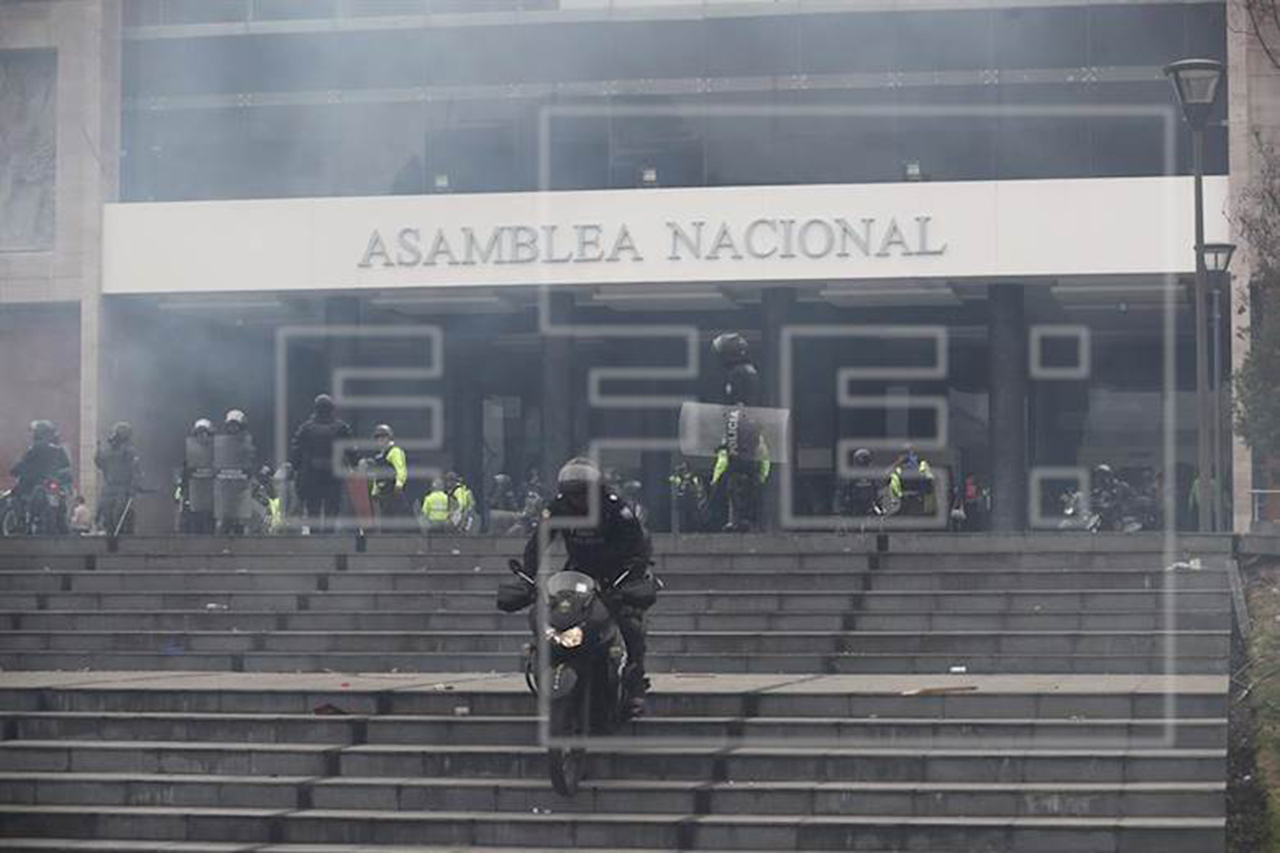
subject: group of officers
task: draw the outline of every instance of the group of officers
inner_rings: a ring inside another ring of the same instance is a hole
[[[383,423],[373,429],[374,453],[362,457],[356,452],[353,428],[338,416],[331,396],[321,393],[313,402],[312,412],[291,437],[288,460],[277,470],[255,464],[257,455],[244,412],[234,409],[227,413],[220,432],[207,417],[196,420],[186,441],[185,458],[175,497],[180,505],[180,528],[183,532],[239,534],[282,531],[294,515],[301,516],[301,533],[333,533],[344,514],[360,527],[375,526],[381,529],[411,529],[418,525],[429,531],[474,532],[476,524],[476,497],[461,477],[452,472],[434,480],[420,505],[407,494],[410,472],[406,453],[395,441],[393,428]]]

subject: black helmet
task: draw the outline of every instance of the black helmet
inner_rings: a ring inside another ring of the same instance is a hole
[[[1093,479],[1101,481],[1105,483],[1114,478],[1114,473],[1112,468],[1107,464],[1103,463],[1095,466],[1091,471]]]
[[[386,424],[377,424],[373,431],[373,437],[376,438],[385,437],[389,439],[395,437],[392,428]]]
[[[747,359],[749,351],[749,346],[747,341],[740,333],[731,332],[718,335],[712,342],[713,351],[718,355],[724,364],[729,365],[740,363]]]
[[[869,467],[872,462],[872,454],[870,450],[866,448],[858,448],[854,453],[853,457],[855,464],[861,467]]]
[[[203,432],[212,435],[214,431],[213,423],[208,418],[199,418],[194,423],[192,427],[192,435],[198,435]]]
[[[330,395],[322,393],[316,396],[313,402],[313,410],[316,414],[325,415],[332,414],[335,409],[335,404],[333,399]]]
[[[113,425],[109,435],[109,441],[114,444],[118,444],[126,442],[132,437],[132,426],[127,422],[121,421]]]
[[[55,425],[49,420],[40,419],[33,421],[30,425],[33,441],[39,443],[55,442],[57,438],[57,431]]]
[[[583,492],[601,483],[602,477],[600,470],[591,459],[583,457],[575,457],[567,462],[560,470],[557,477],[557,487],[562,492]]]

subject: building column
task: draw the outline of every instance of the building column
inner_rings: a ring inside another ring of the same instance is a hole
[[[991,528],[993,532],[1018,532],[1026,529],[1028,512],[1027,389],[1028,358],[1024,300],[1024,288],[1020,285],[1002,284],[989,287],[989,443],[992,461],[992,503]]]
[[[554,485],[559,468],[568,459],[574,448],[574,402],[572,393],[573,360],[573,338],[567,334],[543,334],[542,341],[542,426],[541,471],[544,483],[551,489]],[[573,299],[571,294],[552,292],[547,297],[550,316],[545,319],[553,327],[562,327],[572,322]]]
[[[1255,76],[1251,71],[1250,53],[1259,54],[1266,48],[1255,40],[1249,21],[1250,7],[1229,2],[1226,6],[1227,75],[1231,82],[1226,92],[1228,127],[1244,129],[1256,126],[1252,106],[1255,99],[1264,101],[1271,108],[1274,76]],[[1241,368],[1252,344],[1253,303],[1249,286],[1253,264],[1248,245],[1239,232],[1237,217],[1231,217],[1230,241],[1238,245],[1232,267],[1234,310],[1229,311],[1230,368],[1234,371]],[[1233,430],[1228,419],[1224,427],[1228,429],[1232,496],[1230,529],[1238,533],[1247,533],[1252,529],[1255,462],[1253,452]],[[1254,135],[1248,132],[1228,133],[1229,187],[1228,209],[1235,210],[1241,204],[1259,167]],[[1186,495],[1176,495],[1177,501],[1186,501]],[[1267,488],[1265,478],[1256,488]]]
[[[782,355],[781,351],[783,331],[790,321],[791,311],[796,299],[795,289],[788,287],[766,288],[761,295],[761,323],[762,341],[760,362],[762,395],[761,404],[767,407],[781,406],[783,382],[788,380],[781,375]],[[763,530],[776,530],[782,528],[781,507],[782,478],[791,476],[791,466],[775,466],[762,495],[761,526]],[[794,459],[794,447],[787,447],[785,455],[788,460]],[[776,459],[784,454],[774,449],[773,455]]]

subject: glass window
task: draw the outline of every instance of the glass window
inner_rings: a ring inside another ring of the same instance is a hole
[[[606,112],[597,115],[581,117],[575,116],[554,117],[549,126],[549,162],[548,187],[552,189],[596,189],[608,186],[610,181],[609,148],[610,120]],[[603,101],[592,104],[608,106]]]
[[[616,78],[623,79],[668,78],[697,78],[705,75],[707,63],[704,29],[701,22],[679,20],[675,21],[641,21],[618,23],[612,27],[612,48],[615,58]]]
[[[1188,6],[1185,10],[1185,30],[1187,41],[1184,56],[1207,57],[1225,61],[1227,57],[1226,44],[1226,5],[1220,3]]]
[[[436,175],[446,175],[449,192],[472,192],[527,191],[536,189],[535,124],[536,110],[530,103],[520,98],[500,101],[456,101],[433,105],[428,122],[426,159],[433,186],[437,184]]]
[[[611,152],[611,187],[628,187],[649,185],[668,186],[694,186],[703,184],[703,127],[701,115],[678,114],[682,102],[670,98],[614,99],[616,110],[612,121]],[[655,112],[650,114],[627,115],[628,108]]]
[[[582,24],[530,25],[522,28],[519,44],[512,47],[521,51],[523,64],[514,82],[604,80],[613,78],[613,52],[610,41],[610,27],[606,24]]]
[[[1158,6],[1139,4],[1097,5],[1089,7],[1089,65],[1100,66],[1163,65],[1183,56],[1184,44],[1184,19],[1183,8],[1179,6]]]
[[[897,158],[899,162],[894,180],[905,180],[904,169],[916,163],[924,179],[932,181],[963,180],[983,180],[995,177],[993,161],[999,124],[993,116],[979,111],[985,106],[995,104],[997,86],[981,87],[911,87],[900,90],[898,104],[912,109],[896,118]]]
[[[164,0],[160,10],[161,19],[158,23],[167,25],[213,23],[243,21],[247,19],[249,0]]]
[[[781,145],[784,120],[776,115],[741,115],[719,108],[771,106],[774,102],[773,96],[735,95],[709,99],[705,135],[707,184],[711,186],[778,184],[788,183],[790,177],[789,158]]]
[[[923,12],[910,12],[897,15],[895,21],[898,44],[897,69],[904,71],[972,70],[994,67],[993,40],[994,33],[993,13],[988,11],[954,11],[931,10]]]
[[[769,17],[715,18],[707,20],[704,26],[707,55],[706,75],[711,76],[782,76],[797,74],[800,68],[798,55],[799,30],[796,18],[789,16],[767,16]]]
[[[994,10],[995,54],[997,67],[1009,69],[1082,67],[1088,64],[1088,11],[1086,7],[1046,8],[1034,7],[1014,8]]]
[[[343,13],[351,17],[416,15],[425,14],[428,8],[428,0],[359,0],[359,2],[344,4]]]
[[[827,74],[889,70],[897,65],[897,33],[894,13],[874,12],[844,15],[802,15],[799,24],[799,64],[802,73]]]
[[[888,89],[854,91],[789,93],[779,98],[780,102],[797,110],[795,114],[785,117],[779,134],[782,147],[789,161],[791,178],[798,183],[849,183],[890,181],[899,179],[903,168],[896,155],[893,110],[897,94]],[[804,114],[806,109],[818,110],[819,114]]]
[[[1038,107],[1086,106],[1091,100],[1092,88],[1065,84],[1044,86],[1012,85],[998,87],[1001,104],[1026,112],[1003,117],[997,123],[998,132],[995,137],[995,177],[1002,179],[1056,178],[1079,177],[1090,175],[1089,115],[1044,116],[1035,114]]]
[[[252,0],[252,14],[255,19],[261,20],[284,19],[316,19],[333,17],[336,12],[336,0]]]

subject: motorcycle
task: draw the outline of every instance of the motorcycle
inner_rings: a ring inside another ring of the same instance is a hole
[[[534,696],[545,693],[549,706],[549,736],[554,745],[548,749],[549,776],[556,793],[573,797],[585,772],[586,754],[584,747],[564,743],[613,733],[630,718],[629,709],[639,687],[628,666],[626,643],[603,598],[616,595],[627,604],[652,593],[657,581],[650,576],[628,583],[633,573],[627,570],[604,589],[591,576],[567,569],[541,578],[545,610],[540,619],[538,609],[531,610],[529,620],[537,642],[525,646],[524,671],[527,685]],[[519,561],[511,560],[508,564],[514,578],[499,585],[498,607],[505,612],[518,612],[538,599],[538,582],[526,573]],[[548,684],[541,684],[540,647],[546,656]]]
[[[1077,489],[1069,489],[1062,494],[1060,498],[1063,518],[1059,524],[1059,529],[1066,530],[1084,530],[1090,532],[1098,532],[1101,522],[1099,514],[1093,510],[1082,492]]]
[[[68,491],[58,479],[50,478],[41,482],[23,499],[9,490],[0,495],[0,532],[3,536],[32,535],[64,535],[70,532]]]
[[[20,535],[22,524],[22,518],[18,499],[13,493],[13,489],[0,492],[0,537],[10,537]]]

